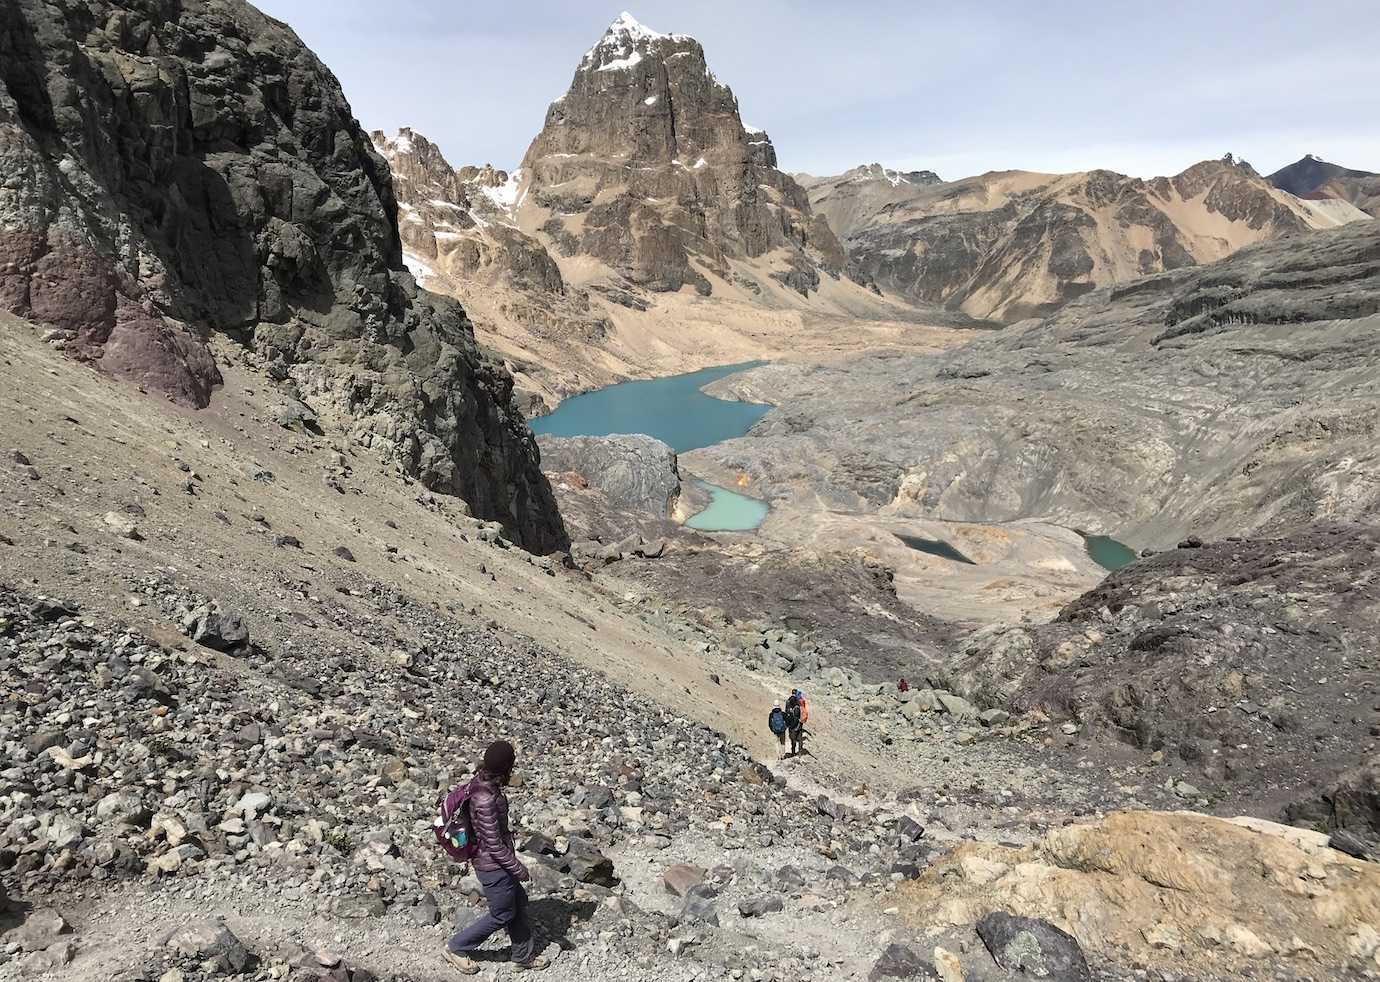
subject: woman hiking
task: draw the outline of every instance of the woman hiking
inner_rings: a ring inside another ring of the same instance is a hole
[[[503,789],[509,782],[515,765],[515,749],[507,741],[496,741],[487,748],[480,768],[469,784],[469,819],[479,849],[472,863],[487,900],[488,912],[450,938],[444,957],[449,964],[464,976],[478,974],[479,966],[471,956],[491,935],[504,928],[512,942],[512,959],[517,970],[539,970],[548,967],[548,959],[535,954],[535,945],[528,913],[528,895],[521,882],[530,880],[530,873],[516,855],[508,822],[509,806]]]

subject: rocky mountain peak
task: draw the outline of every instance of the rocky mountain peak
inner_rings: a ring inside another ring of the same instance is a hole
[[[655,32],[626,14],[619,17],[580,61],[568,92],[550,106],[543,129],[528,149],[521,168],[530,220],[567,251],[598,257],[630,283],[659,291],[675,291],[688,284],[706,296],[714,289],[705,272],[727,278],[730,261],[760,258],[776,250],[785,250],[770,274],[806,294],[818,284],[818,268],[837,273],[846,260],[827,224],[814,220],[806,193],[777,167],[776,152],[765,132],[744,125],[734,93],[709,70],[701,43],[686,35]],[[577,232],[565,223],[578,215]]]
[[[457,176],[461,182],[474,185],[483,188],[497,188],[509,183],[511,175],[507,171],[495,168],[487,163],[481,167],[470,165],[460,167],[457,171]]]
[[[650,50],[665,43],[694,45],[698,48],[698,42],[686,35],[660,33],[641,24],[632,15],[625,11],[612,23],[598,43],[585,54],[581,67],[596,71],[626,70],[635,67]]]
[[[893,187],[904,185],[922,186],[943,183],[943,181],[935,172],[927,170],[915,171],[903,171],[886,167],[880,163],[875,163],[860,165],[844,172],[842,176],[846,179],[861,180],[884,180]]]
[[[381,130],[371,131],[371,140],[375,148],[389,164],[405,222],[407,211],[417,198],[439,199],[454,204],[466,204],[459,176],[435,144],[409,127],[402,127],[394,137],[389,137]]]

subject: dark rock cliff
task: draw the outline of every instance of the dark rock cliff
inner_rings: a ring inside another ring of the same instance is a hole
[[[288,28],[239,0],[8,0],[0,8],[0,307],[54,330],[70,355],[192,407],[206,407],[221,379],[207,340],[217,331],[253,348],[279,380],[291,380],[318,411],[434,490],[460,495],[480,517],[502,521],[524,546],[542,551],[562,546],[566,537],[530,433],[511,403],[512,379],[478,353],[465,312],[453,302],[420,293],[403,265],[390,172],[355,121],[336,79]]]

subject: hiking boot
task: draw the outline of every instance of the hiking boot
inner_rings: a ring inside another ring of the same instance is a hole
[[[445,961],[461,975],[475,975],[479,973],[480,967],[474,960],[467,956],[446,950],[443,954]]]
[[[538,955],[525,962],[515,962],[514,965],[516,971],[538,971],[546,969],[550,963],[549,959],[545,956]]]

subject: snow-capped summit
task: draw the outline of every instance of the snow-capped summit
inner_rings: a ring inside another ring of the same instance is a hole
[[[649,48],[662,42],[685,43],[694,43],[694,39],[686,35],[662,33],[651,29],[640,23],[629,13],[624,11],[609,27],[599,42],[586,53],[582,61],[582,67],[593,63],[596,71],[609,71],[630,69],[640,63],[644,54]]]

